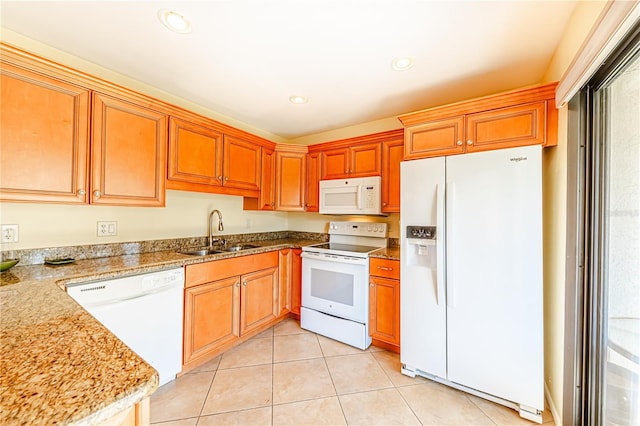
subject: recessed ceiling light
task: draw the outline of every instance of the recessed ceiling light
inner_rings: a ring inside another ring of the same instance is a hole
[[[191,26],[189,21],[183,16],[176,12],[164,9],[158,10],[158,17],[161,22],[169,29],[175,32],[183,34],[191,32]]]
[[[306,97],[297,95],[296,95],[289,97],[290,102],[294,103],[295,104],[303,104],[308,102],[308,100]]]
[[[414,62],[413,58],[409,57],[397,57],[399,58],[395,58],[392,62],[392,68],[397,71],[402,71],[407,70],[413,66]]]

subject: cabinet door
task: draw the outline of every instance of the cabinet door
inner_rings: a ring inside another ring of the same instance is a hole
[[[349,177],[349,147],[342,148],[333,149],[322,151],[321,170],[321,180],[334,179],[341,179]]]
[[[278,264],[279,272],[279,315],[289,312],[291,308],[291,285],[292,263],[293,253],[292,249],[283,249],[279,251],[279,266]]]
[[[188,185],[178,185],[174,189],[190,190],[188,184],[202,184],[212,186],[218,186],[222,184],[222,153],[223,137],[222,133],[206,127],[177,118],[171,117],[170,122],[168,164],[168,182],[167,187],[172,188],[172,181],[184,183]]]
[[[275,202],[276,196],[275,174],[276,160],[274,151],[263,147],[261,157],[262,155],[261,167],[262,171],[261,176],[259,207],[260,210],[274,210],[276,206]]]
[[[7,201],[60,202],[69,203],[86,203],[88,198],[89,110],[89,90],[2,63],[0,85],[1,90],[0,119],[0,200]]]
[[[292,250],[291,275],[291,313],[295,315],[299,319],[300,315],[301,301],[302,267],[302,262],[301,255],[302,249],[297,248]]]
[[[279,313],[279,309],[278,266],[262,270],[241,276],[241,302],[240,311],[241,315],[240,324],[240,334],[242,335],[255,329],[271,321],[277,317]]]
[[[473,152],[539,144],[543,145],[545,141],[546,130],[545,126],[546,120],[546,101],[498,109],[480,113],[468,115],[466,127],[466,152]]]
[[[379,340],[399,347],[400,343],[400,282],[396,280],[371,276],[370,279],[369,315],[370,319],[369,328],[369,333],[373,339]]]
[[[316,153],[307,154],[306,185],[306,194],[305,211],[310,212],[319,212],[319,185],[321,169],[320,166],[320,159],[321,157],[319,152],[314,152]]]
[[[166,115],[104,94],[94,93],[93,101],[92,162],[92,182],[91,203],[107,205],[164,206],[165,196],[165,178],[167,135],[168,128]]]
[[[350,162],[349,173],[349,177],[380,176],[382,171],[381,162],[381,145],[380,141],[375,143],[369,143],[352,146],[349,151]]]
[[[423,124],[407,127],[405,130],[405,151],[404,160],[463,153],[465,148],[464,141],[464,116],[460,116],[451,118],[427,122]]]
[[[223,185],[232,188],[243,189],[255,191],[257,196],[260,188],[261,162],[261,146],[252,143],[226,134],[224,137]]]
[[[404,140],[401,138],[396,140],[384,141],[382,144],[382,158],[383,168],[381,177],[382,191],[381,197],[382,199],[382,211],[389,213],[400,211],[400,164],[403,158],[404,152]]]
[[[297,152],[276,151],[276,210],[281,211],[305,211],[306,167],[306,154]]]
[[[183,364],[185,364],[214,351],[221,346],[239,338],[240,277],[236,276],[188,288],[185,291],[184,342]]]

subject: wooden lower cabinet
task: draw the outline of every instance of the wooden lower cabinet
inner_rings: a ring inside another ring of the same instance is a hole
[[[279,315],[279,306],[278,267],[276,266],[268,269],[244,275],[241,278],[240,315],[240,334],[242,335],[252,331],[274,320]]]
[[[369,332],[375,346],[380,346],[392,351],[399,353],[400,349],[400,294],[399,261],[395,260],[372,258],[370,262],[369,320]]]
[[[183,363],[187,364],[193,360],[225,344],[233,341],[240,336],[240,276],[236,276],[185,289],[185,319],[184,342],[184,354]]]
[[[302,259],[301,257],[302,249],[296,248],[298,249],[292,249],[291,270],[291,283],[290,287],[291,291],[291,308],[290,306],[291,313],[295,318],[300,319],[300,314],[302,291],[301,287],[302,283]]]
[[[267,327],[284,315],[280,310],[279,266],[279,251],[274,251],[254,255],[243,256],[191,265],[186,266],[185,283],[183,366],[183,372],[195,367]]]

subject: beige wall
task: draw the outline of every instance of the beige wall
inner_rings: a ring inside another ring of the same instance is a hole
[[[242,211],[242,197],[181,191],[167,191],[165,208],[134,207],[114,207],[110,206],[14,203],[3,203],[0,207],[0,219],[3,224],[19,224],[19,243],[3,244],[2,250],[95,244],[173,238],[195,237],[207,235],[208,212],[216,207],[223,213],[224,230],[221,234],[249,233],[288,230],[287,214],[282,212]],[[111,237],[97,237],[97,221],[117,221],[118,235]]]
[[[549,404],[557,423],[562,419],[563,387],[565,272],[566,234],[567,132],[567,109],[565,105],[559,112],[558,135],[558,146],[544,150],[543,160],[544,216],[543,228],[545,237],[544,244],[544,300],[545,336],[545,388]],[[605,1],[579,2],[572,16],[547,70],[542,83],[560,81],[605,6]]]

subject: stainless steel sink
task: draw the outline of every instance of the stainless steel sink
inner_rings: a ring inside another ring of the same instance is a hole
[[[240,244],[236,245],[224,248],[221,248],[222,251],[227,252],[235,252],[243,250],[256,248],[260,247],[260,246],[248,244]]]
[[[198,249],[185,251],[181,251],[179,252],[180,254],[196,256],[203,256],[207,255],[223,253],[224,252],[216,249],[209,249],[205,248],[203,249]]]

